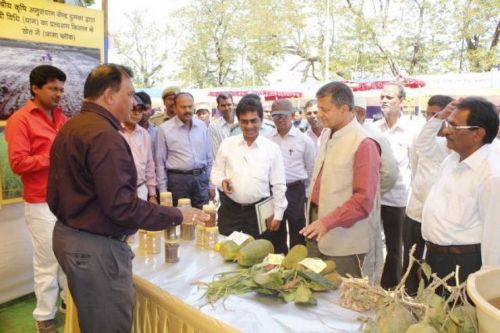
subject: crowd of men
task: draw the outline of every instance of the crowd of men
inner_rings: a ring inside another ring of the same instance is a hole
[[[364,276],[388,289],[394,288],[401,280],[403,270],[411,269],[406,286],[410,294],[416,293],[419,282],[418,265],[408,268],[410,249],[415,245],[414,257],[427,263],[442,278],[459,266],[460,282],[482,267],[500,265],[500,205],[496,204],[500,188],[500,144],[498,138],[499,116],[493,104],[483,98],[471,97],[455,100],[448,96],[436,95],[429,99],[423,122],[402,113],[405,90],[399,82],[388,83],[380,93],[381,120],[368,123],[366,100],[341,82],[326,83],[300,111],[289,100],[280,99],[267,106],[257,95],[247,94],[236,105],[231,94],[221,93],[216,99],[218,117],[212,118],[210,105],[195,102],[193,95],[176,87],[168,87],[163,92],[164,111],[153,115],[151,98],[144,92],[135,92],[130,69],[123,66],[105,63],[92,70],[84,85],[82,110],[69,120],[58,106],[64,92],[65,74],[56,67],[45,65],[34,68],[30,74],[31,99],[8,120],[5,132],[11,169],[20,176],[24,186],[25,218],[33,240],[34,256],[34,284],[37,304],[33,313],[39,332],[56,332],[54,320],[59,289],[64,289],[66,279],[77,307],[81,332],[110,331],[130,331],[134,298],[131,263],[133,254],[125,240],[139,229],[160,230],[186,221],[205,222],[209,218],[199,208],[218,197],[218,229],[223,236],[239,231],[272,241],[277,253],[286,253],[296,244],[306,244],[309,256],[334,259],[341,275]],[[274,213],[266,221],[266,231],[259,230],[256,205],[272,197]],[[181,198],[190,198],[193,208],[158,206],[158,192],[171,191],[174,205]],[[386,252],[385,261],[382,252],[384,239]]]

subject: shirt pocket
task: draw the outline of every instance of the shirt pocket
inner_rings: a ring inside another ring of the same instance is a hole
[[[478,221],[478,217],[477,200],[473,197],[467,195],[456,193],[449,193],[444,196],[445,202],[441,216],[447,223],[460,229],[466,229],[476,224],[476,221]]]
[[[255,163],[250,166],[250,170],[249,170],[252,177],[255,181],[262,182],[269,182],[269,173],[270,175],[269,165],[265,163],[259,162],[260,163]]]

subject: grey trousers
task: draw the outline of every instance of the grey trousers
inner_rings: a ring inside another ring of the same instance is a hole
[[[67,278],[69,288],[77,309],[81,333],[126,333],[131,332],[133,307],[135,300],[135,292],[132,281],[132,260],[134,255],[127,243],[101,236],[74,229],[57,222],[54,229],[53,238],[53,248],[55,255]]]

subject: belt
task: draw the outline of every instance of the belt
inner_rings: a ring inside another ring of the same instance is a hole
[[[231,205],[243,209],[241,210],[247,209],[254,208],[256,204],[261,202],[267,199],[268,198],[263,198],[253,203],[247,204],[243,204],[236,202],[230,198],[225,194],[222,191],[221,193],[221,197],[223,194],[228,201]]]
[[[443,246],[432,243],[426,241],[426,245],[428,253],[447,254],[467,254],[480,253],[481,249],[481,244],[458,245],[447,246]]]
[[[122,235],[118,236],[114,235],[104,235],[91,232],[88,231],[83,229],[75,228],[66,224],[67,223],[62,222],[58,220],[57,222],[68,228],[69,228],[93,235],[98,236],[100,236],[116,240],[123,242],[126,242],[130,235]]]
[[[142,182],[138,184],[137,183],[137,188],[141,187],[141,186],[146,184],[146,181],[144,181]]]
[[[296,180],[298,181],[291,182],[286,184],[287,188],[290,188],[303,184],[303,180]]]
[[[167,173],[179,174],[188,175],[192,175],[197,176],[201,174],[205,171],[205,168],[197,168],[199,169],[185,170],[169,169],[168,168]]]

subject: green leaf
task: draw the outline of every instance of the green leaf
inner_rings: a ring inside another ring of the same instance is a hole
[[[429,279],[432,273],[432,269],[431,269],[430,265],[425,262],[424,261],[421,265],[422,272],[423,272],[427,279]]]
[[[309,271],[298,271],[299,275],[306,279],[307,281],[311,281],[316,283],[328,289],[336,289],[336,286],[319,274]]]
[[[289,302],[293,302],[295,300],[295,296],[296,292],[294,291],[288,291],[286,292],[281,292],[280,294],[284,301],[288,303]]]
[[[295,303],[307,303],[309,302],[311,297],[312,297],[312,293],[311,290],[303,285],[300,285],[297,289],[295,293]]]
[[[425,283],[423,279],[421,279],[419,283],[417,294],[417,296],[418,296],[422,295],[423,291],[425,288]]]

